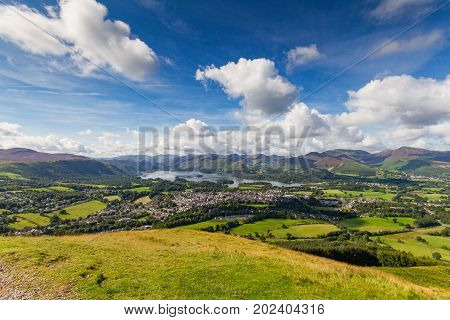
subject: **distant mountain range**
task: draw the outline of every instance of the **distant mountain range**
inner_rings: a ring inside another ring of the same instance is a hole
[[[375,176],[377,169],[396,170],[423,175],[448,175],[450,171],[450,151],[432,151],[424,149],[404,147],[393,150],[387,150],[376,153],[371,153],[361,150],[353,150],[339,149],[322,152],[312,152],[303,156],[291,157],[273,155],[269,156],[260,154],[256,155],[241,155],[237,154],[223,155],[214,154],[178,156],[170,155],[144,156],[125,156],[109,159],[108,162],[126,171],[131,167],[136,172],[136,163],[140,166],[141,170],[197,170],[205,172],[236,172],[267,173],[279,173],[284,170],[303,170],[307,169],[322,170],[337,174],[365,176]]]
[[[67,154],[54,154],[39,152],[33,150],[21,148],[15,148],[11,149],[0,149],[0,178],[4,177],[17,178],[21,179],[26,178],[52,180],[86,180],[102,178],[114,178],[126,174],[119,169],[109,164],[82,156]]]
[[[0,162],[22,162],[26,163],[37,162],[63,161],[70,160],[88,160],[89,158],[77,155],[60,153],[56,154],[45,153],[23,148],[14,148],[10,149],[0,149]]]
[[[379,169],[394,170],[418,175],[433,176],[445,176],[450,177],[450,151],[432,151],[424,149],[404,147],[393,150],[387,150],[376,153],[371,153],[361,150],[336,149],[323,152],[312,152],[303,156],[291,157],[273,155],[269,156],[260,154],[254,155],[241,155],[237,154],[223,155],[213,154],[177,156],[173,155],[141,156],[131,155],[105,159],[95,159],[69,154],[49,154],[21,148],[0,150],[0,171],[15,169],[15,173],[21,174],[30,168],[40,168],[34,174],[32,169],[31,175],[38,176],[42,174],[58,176],[57,172],[64,172],[64,175],[76,174],[89,175],[110,175],[127,173],[136,174],[138,166],[141,171],[152,170],[197,170],[203,172],[219,172],[249,175],[269,175],[292,174],[296,172],[314,171],[324,177],[330,174],[361,176],[374,176]]]

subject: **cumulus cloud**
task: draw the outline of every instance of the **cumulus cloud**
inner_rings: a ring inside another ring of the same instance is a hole
[[[107,13],[107,8],[94,0],[59,0],[57,8],[49,6],[46,7],[47,15],[25,5],[0,5],[0,37],[15,44],[24,50],[38,55],[69,56],[83,74],[88,75],[98,68],[73,52],[75,51],[99,66],[108,68],[132,80],[141,80],[156,66],[158,59],[154,51],[138,38],[132,38],[129,25],[121,21],[106,19]],[[57,38],[58,40],[38,28],[43,29]]]
[[[355,125],[376,124],[387,120],[394,121],[398,124],[415,127],[434,124],[446,118],[450,117],[450,75],[441,81],[430,78],[415,78],[409,75],[402,75],[400,76],[389,76],[382,79],[373,80],[357,91],[348,91],[349,98],[346,104],[349,111],[344,113],[339,116],[339,120],[348,125]]]
[[[14,123],[2,122],[0,125],[0,149],[4,149],[20,147],[34,149],[49,152],[59,152],[82,153],[88,153],[91,151],[81,143],[70,138],[63,137],[63,139],[52,134],[45,136],[28,135],[23,132],[20,125]]]
[[[370,16],[378,20],[382,21],[391,20],[407,14],[411,14],[416,15],[427,11],[432,3],[436,0],[381,0],[378,4],[374,9],[369,12]]]
[[[285,111],[295,101],[298,95],[298,89],[286,79],[279,75],[276,67],[273,61],[266,59],[249,59],[241,58],[236,62],[231,62],[219,68],[212,65],[196,71],[195,79],[202,81],[213,80],[220,84],[227,95],[233,99],[242,98],[241,104],[246,112],[251,112],[255,111],[270,114]]]
[[[287,63],[286,68],[288,72],[292,71],[295,67],[306,64],[321,57],[321,55],[318,49],[316,44],[312,44],[306,47],[298,46],[292,49],[287,52]]]
[[[450,95],[450,75],[442,80],[427,78],[416,78],[409,75],[389,76],[371,81],[358,90],[348,92],[347,111],[337,114],[323,114],[316,109],[294,99],[286,99],[282,108],[271,108],[269,104],[277,100],[272,96],[280,97],[277,90],[266,90],[269,79],[278,78],[280,82],[293,87],[292,92],[298,92],[293,85],[278,75],[273,62],[265,59],[251,60],[241,59],[236,63],[229,63],[221,67],[210,66],[203,70],[197,70],[196,78],[203,81],[208,80],[217,81],[230,98],[241,98],[242,111],[237,113],[238,119],[249,128],[245,130],[215,132],[216,144],[219,149],[254,151],[284,154],[299,154],[297,146],[301,145],[304,151],[317,151],[336,148],[361,148],[375,151],[390,147],[399,147],[403,145],[411,145],[428,144],[436,149],[442,149],[449,141]],[[282,134],[283,139],[257,147],[259,141],[266,141],[272,133]],[[184,128],[195,127],[207,127],[207,123],[191,119],[189,124],[179,126]],[[270,113],[265,110],[280,110],[283,114],[270,122]],[[183,143],[190,146],[191,150],[195,150],[192,139]],[[263,72],[260,63],[266,67],[270,65],[269,72]],[[264,102],[252,98],[259,93]],[[232,147],[231,142],[242,147]]]
[[[443,32],[439,30],[435,30],[428,34],[420,35],[409,39],[393,41],[390,42],[385,46],[377,52],[377,55],[385,55],[404,52],[409,52],[413,51],[422,50],[442,43],[445,39]]]
[[[302,103],[296,103],[281,119],[272,122],[266,126],[251,126],[231,128],[225,127],[209,131],[207,135],[203,134],[202,128],[210,127],[205,123],[196,119],[191,119],[168,130],[163,135],[149,135],[146,146],[147,154],[176,154],[180,155],[193,154],[230,154],[234,153],[243,154],[253,154],[300,155],[311,151],[324,150],[331,148],[362,146],[364,137],[361,131],[355,127],[347,127],[336,123],[331,116],[321,114],[316,109],[311,109]],[[192,124],[201,124],[200,128]]]
[[[5,136],[13,136],[18,134],[20,127],[20,125],[12,123],[2,122],[0,124],[0,135]]]

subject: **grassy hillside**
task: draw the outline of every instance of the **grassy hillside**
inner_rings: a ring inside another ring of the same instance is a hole
[[[349,160],[344,160],[340,166],[335,170],[336,173],[349,175],[364,176],[375,176],[376,174],[376,168],[373,168],[367,165],[357,162]]]
[[[52,180],[92,179],[92,176],[101,177],[118,177],[123,176],[123,172],[116,168],[108,164],[93,160],[72,160],[68,161],[39,162],[25,163],[0,163],[0,172],[4,175],[8,175],[9,177],[24,178],[32,178]]]
[[[33,298],[130,299],[343,299],[391,299],[450,298],[449,289],[437,286],[425,287],[426,283],[419,285],[379,270],[357,267],[289,250],[263,243],[226,235],[179,229],[119,232],[89,235],[54,237],[0,237],[0,270],[3,276],[0,280],[0,298],[16,297]]]

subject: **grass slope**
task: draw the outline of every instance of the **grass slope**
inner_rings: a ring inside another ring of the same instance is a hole
[[[94,299],[386,299],[449,298],[449,288],[426,288],[382,271],[353,266],[301,253],[259,242],[221,234],[175,229],[119,232],[89,235],[53,237],[0,237],[0,263],[16,277],[26,277],[28,289],[43,288],[33,298],[52,296],[63,296],[67,298]],[[7,296],[9,290],[13,290],[17,283],[9,282],[1,286],[0,295]]]
[[[444,266],[435,266],[431,267],[421,267],[399,268],[382,268],[383,270],[401,277],[419,285],[431,287],[442,288],[448,290],[449,286],[450,272],[450,267]]]

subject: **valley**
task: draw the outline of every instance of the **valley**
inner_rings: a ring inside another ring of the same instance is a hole
[[[17,279],[17,287],[6,281],[0,292],[0,297],[85,299],[403,299],[447,299],[450,292],[442,283],[449,279],[450,185],[447,174],[420,176],[402,169],[387,169],[379,160],[397,158],[407,152],[410,159],[419,149],[404,149],[399,151],[374,155],[348,150],[327,151],[326,155],[314,154],[315,167],[306,169],[278,166],[285,159],[272,157],[272,166],[248,163],[240,169],[232,172],[178,171],[131,173],[115,160],[83,159],[62,155],[62,160],[31,152],[31,159],[25,162],[23,149],[17,159],[12,158],[13,151],[6,152],[8,158],[0,153],[2,172],[0,190],[0,271],[6,274],[5,279]],[[319,168],[326,163],[335,163],[335,157],[352,157],[372,168],[374,176],[349,172],[348,160],[344,172],[331,168]],[[425,153],[427,157],[445,159],[445,153]]]

